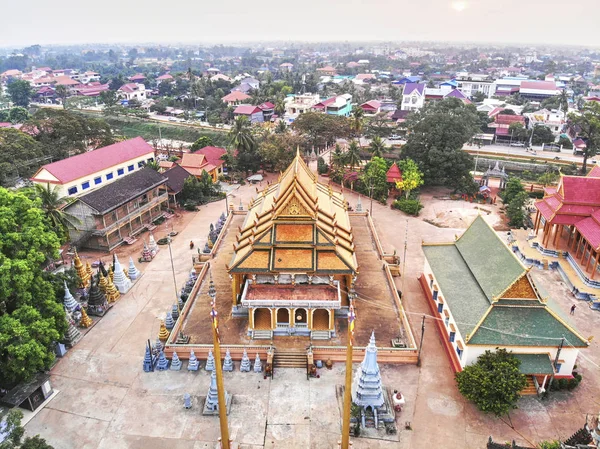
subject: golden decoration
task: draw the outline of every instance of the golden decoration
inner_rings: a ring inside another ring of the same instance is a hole
[[[86,311],[83,307],[81,311],[82,316],[80,321],[79,326],[85,328],[89,328],[93,323],[92,319],[87,315]]]
[[[165,343],[169,337],[170,333],[166,327],[164,321],[165,320],[161,320],[160,329],[158,334],[158,338],[161,342]]]

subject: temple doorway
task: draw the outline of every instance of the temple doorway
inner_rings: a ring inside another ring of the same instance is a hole
[[[259,308],[254,310],[254,329],[261,330],[272,330],[271,323],[271,310],[264,308]]]
[[[306,309],[296,309],[295,312],[295,323],[296,327],[307,327],[308,323],[307,322],[307,313]]]
[[[290,317],[288,309],[284,308],[279,308],[281,309],[277,309],[276,318],[276,322],[278,326],[289,326],[289,317]]]
[[[313,323],[312,330],[329,330],[329,311],[325,309],[316,309],[313,313]]]

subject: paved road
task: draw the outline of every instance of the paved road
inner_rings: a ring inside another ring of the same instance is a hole
[[[513,147],[506,145],[499,145],[495,144],[491,145],[483,146],[480,148],[475,145],[465,145],[463,149],[478,152],[482,155],[486,153],[500,153],[506,155],[507,157],[514,156],[525,156],[531,158],[539,159],[556,160],[558,157],[560,160],[580,163],[584,162],[582,156],[574,156],[571,150],[563,150],[560,152],[542,151],[541,147],[534,147],[532,151],[528,151],[522,147]]]

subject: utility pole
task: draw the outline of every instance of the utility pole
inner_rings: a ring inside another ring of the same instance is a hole
[[[167,239],[170,257],[171,266],[172,270],[172,274],[175,292],[175,299],[177,304],[179,303],[178,300],[178,290],[177,286],[173,259],[171,245],[171,234],[167,232]]]
[[[344,400],[343,405],[343,419],[342,432],[341,449],[350,449],[350,421],[352,400],[351,397],[352,371],[353,340],[353,336],[356,317],[354,312],[354,308],[351,299],[348,315],[348,329],[346,355]]]
[[[550,380],[547,386],[546,385],[546,390],[544,396],[545,397],[547,397],[549,393],[550,389],[551,386],[555,377],[555,375],[557,368],[560,352],[561,354],[562,346],[563,348],[565,337],[561,337],[561,342],[557,350],[557,352],[554,360],[552,364],[553,366],[553,372],[551,376]]]
[[[218,405],[220,425],[221,437],[220,443],[221,445],[221,449],[230,449],[230,443],[227,418],[226,400],[225,399],[220,348],[220,344],[218,330],[218,326],[216,306],[216,291],[211,275],[208,294],[211,298],[211,310],[212,328],[215,364],[217,385]]]
[[[374,186],[374,182],[372,179],[369,186],[370,192],[370,214],[372,218],[373,216],[373,196]]]
[[[420,343],[418,353],[417,366],[420,367],[421,365],[421,353],[423,345],[424,334],[425,326],[425,315],[423,315],[422,319],[421,334]]]
[[[408,238],[408,229],[409,221],[407,217],[406,222],[405,234],[404,249],[403,255],[402,274],[402,296],[404,296],[405,281],[406,263],[407,248]]]

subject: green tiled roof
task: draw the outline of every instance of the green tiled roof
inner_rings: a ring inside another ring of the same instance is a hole
[[[424,245],[422,249],[438,283],[444,299],[452,313],[460,332],[463,337],[470,333],[490,306],[490,302],[480,287],[460,253],[454,244],[447,245]]]
[[[508,307],[495,305],[481,325],[471,337],[468,343],[475,345],[524,346],[558,346],[562,337],[566,338],[565,346],[571,345],[578,347],[587,346],[587,342],[577,335],[549,312],[547,307]]]
[[[484,220],[482,216],[477,216],[475,220],[455,243],[463,258],[487,297],[491,300],[493,296],[498,296],[512,283],[526,271],[522,264],[514,257],[511,250],[500,238],[497,234]]]
[[[549,375],[553,374],[553,366],[548,354],[512,354],[521,362],[519,370],[522,374],[528,375],[532,374],[543,375]]]

